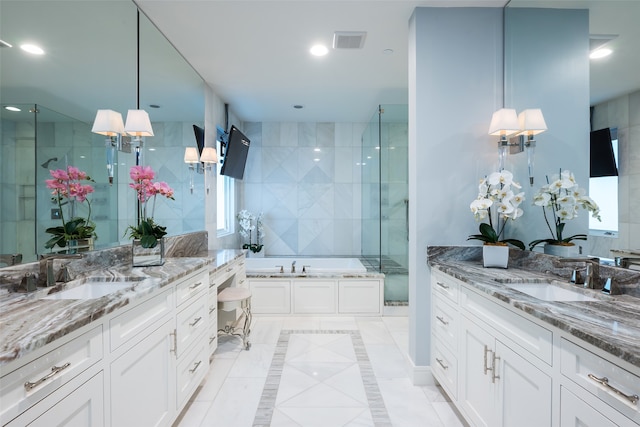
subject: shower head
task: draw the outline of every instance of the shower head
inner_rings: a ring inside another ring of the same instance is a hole
[[[46,169],[49,167],[50,162],[55,161],[53,162],[58,161],[58,159],[57,157],[53,157],[44,162],[41,166],[42,167]]]

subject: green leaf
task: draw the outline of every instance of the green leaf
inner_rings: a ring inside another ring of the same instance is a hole
[[[497,243],[498,241],[498,236],[495,230],[489,224],[485,223],[481,223],[479,227],[479,230],[482,235],[486,237],[488,242]]]
[[[515,239],[505,239],[501,241],[512,245],[517,247],[522,250],[525,250],[525,246],[523,242],[519,240]]]

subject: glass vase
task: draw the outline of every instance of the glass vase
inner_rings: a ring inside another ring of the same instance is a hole
[[[160,266],[164,264],[165,259],[164,238],[162,238],[157,240],[157,246],[150,248],[145,248],[141,245],[141,241],[135,238],[132,242],[132,266],[137,267]]]

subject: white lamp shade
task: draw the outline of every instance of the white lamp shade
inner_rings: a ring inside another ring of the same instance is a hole
[[[107,136],[114,136],[125,133],[122,115],[118,112],[107,109],[98,110],[92,128],[92,132],[95,133]]]
[[[543,132],[547,130],[547,126],[544,119],[543,115],[540,109],[528,109],[521,112],[518,117],[519,124],[520,130],[520,134],[527,135],[536,135]]]
[[[198,152],[196,148],[194,147],[187,147],[185,148],[184,161],[186,163],[197,163],[199,162],[198,157]]]
[[[205,147],[202,153],[201,157],[201,161],[205,163],[216,163],[218,162],[216,149],[212,147]]]
[[[127,134],[132,136],[143,137],[154,136],[152,128],[149,117],[147,112],[143,110],[128,110],[126,122],[124,128]]]
[[[493,113],[493,114],[489,130],[489,135],[510,135],[519,132],[520,130],[518,119],[515,109],[502,108]]]

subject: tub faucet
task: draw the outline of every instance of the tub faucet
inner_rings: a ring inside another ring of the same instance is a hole
[[[59,259],[75,259],[82,258],[83,254],[53,254],[51,255],[41,255],[39,264],[40,270],[40,285],[49,287],[55,285],[56,281],[56,275],[54,269],[54,260]],[[64,281],[68,281],[68,271],[66,266],[63,265]]]
[[[581,275],[579,271],[575,270],[573,272],[571,281],[576,284],[579,284],[586,288],[595,289],[600,286],[599,263],[599,258],[595,257],[585,257],[583,258],[559,258],[557,263],[584,263],[585,265],[584,276]]]
[[[291,265],[291,273],[296,273],[296,271],[295,267],[296,261],[294,260]]]

